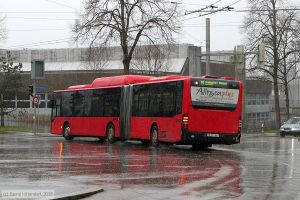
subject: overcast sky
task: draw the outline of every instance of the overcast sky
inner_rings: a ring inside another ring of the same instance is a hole
[[[17,49],[30,48],[28,49],[45,48],[54,48],[75,47],[76,45],[70,41],[71,33],[71,27],[79,13],[83,10],[83,0],[0,0],[0,16],[5,18],[5,24],[7,31],[7,36],[6,40],[0,42],[0,48]],[[242,22],[245,13],[235,12],[220,12],[203,17],[197,17],[198,14],[189,15],[181,19],[183,28],[181,33],[178,37],[178,42],[183,43],[189,43],[198,46],[205,46],[205,18],[208,17],[211,19],[211,50],[232,50],[234,46],[241,43],[243,37],[239,28]],[[217,7],[224,7],[230,5],[236,9],[246,8],[246,0],[182,0],[182,7],[189,11],[200,9],[215,2]]]

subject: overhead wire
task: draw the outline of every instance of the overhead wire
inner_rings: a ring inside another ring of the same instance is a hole
[[[7,47],[3,47],[3,46],[0,48],[8,48],[10,49],[25,48],[38,46],[45,45],[49,45],[53,44],[62,43],[68,42],[73,40],[73,38],[67,37],[69,38],[64,38],[52,40],[43,41],[39,42],[29,43],[18,45],[14,45]]]
[[[228,11],[233,9],[232,6],[240,2],[242,0],[238,0],[233,3],[229,5],[216,10],[209,10],[211,11],[205,10],[210,7],[208,6],[207,6],[204,8],[189,12],[189,14],[205,12],[206,13],[195,17],[194,17],[183,19],[184,21],[192,19],[197,18],[204,16],[213,14],[219,12],[224,11]]]
[[[189,15],[195,13],[200,12],[209,8],[214,8],[217,6],[213,6],[216,4],[220,2],[222,0],[217,0],[217,1],[209,5],[197,10],[187,12],[186,14],[185,12],[185,15]]]

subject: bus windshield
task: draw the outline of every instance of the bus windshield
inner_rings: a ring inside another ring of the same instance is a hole
[[[239,91],[239,85],[237,81],[231,81],[215,79],[211,79],[191,78],[191,97],[193,108],[197,108],[218,109],[233,110],[235,109],[238,101]]]

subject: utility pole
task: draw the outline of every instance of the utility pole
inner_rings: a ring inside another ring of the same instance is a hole
[[[33,103],[34,109],[34,114],[33,118],[34,124],[34,134],[38,133],[37,132],[37,121],[36,123],[37,118],[36,105],[37,104]],[[36,95],[36,88],[37,84],[36,83],[36,79],[34,79],[33,86],[33,96],[35,99]]]
[[[31,78],[33,81],[32,89],[33,89],[32,103],[34,108],[33,125],[34,123],[34,132],[36,135],[38,127],[36,126],[38,125],[36,121],[38,117],[37,116],[37,106],[39,102],[39,100],[36,93],[37,93],[37,89],[36,91],[37,85],[37,79],[44,79],[45,77],[45,68],[44,64],[45,64],[43,60],[32,60],[31,63]]]
[[[234,49],[234,59],[235,65],[236,79],[241,81],[243,84],[243,89],[242,100],[243,98],[242,105],[242,127],[243,131],[246,131],[247,114],[246,109],[246,104],[247,100],[246,89],[246,54],[244,45],[236,45]]]
[[[210,75],[211,74],[210,71],[210,18],[206,18],[206,75]]]

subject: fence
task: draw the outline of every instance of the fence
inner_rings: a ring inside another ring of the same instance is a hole
[[[32,108],[19,108],[15,109],[10,109],[10,114],[5,116],[5,125],[12,126],[21,126],[30,128],[34,128],[34,120],[33,122],[34,114],[34,109]],[[51,113],[51,109],[45,108],[40,108],[36,110],[36,121],[38,129],[39,130],[43,132],[49,132],[50,128],[51,118],[50,120]]]

